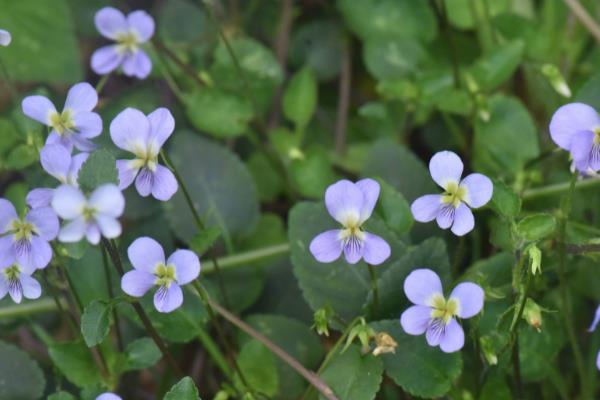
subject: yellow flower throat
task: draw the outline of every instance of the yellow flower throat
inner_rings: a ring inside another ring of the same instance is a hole
[[[461,202],[463,202],[467,194],[467,190],[464,186],[460,186],[457,182],[449,182],[446,187],[446,191],[442,195],[442,202],[445,204],[451,204],[455,209],[459,206]]]
[[[441,295],[435,295],[432,301],[432,306],[431,317],[434,319],[438,319],[442,320],[447,325],[453,317],[457,314],[459,305],[457,300],[451,298],[447,300]]]

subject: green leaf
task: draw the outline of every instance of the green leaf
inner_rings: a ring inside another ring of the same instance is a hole
[[[48,348],[49,355],[54,364],[69,381],[81,388],[82,388],[102,383],[102,377],[99,370],[94,361],[89,350],[86,346],[83,341],[72,341],[74,342],[53,343]]]
[[[107,302],[100,300],[94,300],[86,306],[81,317],[81,332],[88,347],[92,347],[101,343],[109,332],[110,326],[110,315],[113,307]]]
[[[398,319],[370,323],[370,325],[377,333],[382,331],[391,335],[398,344],[396,354],[391,353],[379,355],[383,360],[386,374],[407,392],[414,396],[426,398],[436,398],[444,396],[452,387],[453,383],[460,375],[462,371],[462,360],[460,352],[444,353],[439,348],[429,346],[424,336],[411,336],[403,332]]]
[[[218,138],[226,138],[239,136],[245,134],[248,128],[248,124],[254,116],[251,104],[247,97],[238,96],[215,88],[204,88],[185,97],[185,108],[187,116],[193,125],[198,129]]]
[[[319,147],[314,147],[306,151],[303,158],[292,160],[290,167],[291,175],[300,193],[305,196],[311,198],[321,198],[324,192],[328,186],[335,182],[336,176],[333,170],[331,163],[325,150]]]
[[[597,110],[600,110],[600,73],[596,73],[589,78],[583,85],[579,90],[576,95],[574,101],[581,102],[589,105],[593,107]]]
[[[48,396],[46,400],[76,400],[76,398],[71,394],[65,391],[60,391],[55,393]]]
[[[517,225],[517,231],[522,237],[529,241],[534,241],[542,239],[550,235],[555,231],[557,224],[556,218],[550,214],[540,213],[523,218]]]
[[[402,78],[416,71],[420,64],[426,58],[426,53],[420,44],[414,40],[406,39],[373,39],[366,42],[363,52],[363,58],[370,73],[376,78],[380,80]]]
[[[315,369],[323,357],[323,349],[317,335],[301,322],[294,319],[276,315],[252,315],[245,321],[292,356],[308,369]],[[276,359],[279,381],[279,391],[272,399],[285,400],[299,398],[306,386],[306,382],[290,367],[280,359]],[[245,334],[240,333],[240,340],[242,344],[252,339]]]
[[[550,371],[549,366],[554,364],[554,360],[558,355],[566,341],[566,337],[563,326],[556,314],[546,313],[544,319],[544,324],[540,332],[524,323],[519,330],[519,348],[522,377],[524,381],[529,382],[542,380],[549,375]]]
[[[445,5],[450,23],[456,27],[462,29],[470,29],[476,27],[476,21],[472,14],[472,5],[471,0],[444,0],[446,4]],[[486,4],[490,17],[493,17],[506,11],[509,7],[509,0],[494,0]]]
[[[265,394],[270,397],[275,395],[279,389],[279,378],[275,356],[261,343],[256,340],[250,340],[244,344],[240,351],[237,361],[245,379],[250,387],[257,391]]]
[[[495,48],[488,53],[483,55],[475,64],[471,70],[473,76],[483,91],[491,91],[509,79],[519,66],[522,60],[525,46],[523,41],[516,40]]]
[[[497,180],[493,180],[493,194],[490,205],[498,214],[510,218],[514,218],[519,215],[521,208],[521,199],[511,188],[501,181]]]
[[[162,355],[159,349],[151,338],[141,338],[133,341],[128,344],[125,350],[126,358],[126,364],[123,371],[139,370],[151,367],[161,359]]]
[[[410,206],[402,194],[397,191],[390,185],[383,181],[379,181],[381,188],[378,204],[376,209],[382,217],[387,226],[399,235],[402,235],[408,232],[412,226],[414,221],[410,210]]]
[[[350,29],[364,40],[375,38],[414,38],[429,42],[437,35],[437,25],[434,14],[426,2],[409,0],[338,0],[337,5]]]
[[[318,89],[316,79],[313,72],[310,68],[303,68],[292,77],[283,95],[282,105],[284,114],[287,118],[295,123],[298,129],[303,130],[310,121],[314,113],[317,103]]]
[[[46,384],[43,372],[35,361],[33,361],[27,353],[13,345],[0,341],[0,399],[39,400],[43,395]]]
[[[245,234],[251,231],[258,219],[259,211],[257,191],[251,175],[237,156],[227,149],[209,140],[180,130],[174,136],[171,142],[170,155],[189,191],[196,208],[203,217],[207,226],[215,226],[220,229],[226,242],[235,234]],[[172,228],[177,236],[189,242],[198,230],[180,189],[172,200],[165,205]]]
[[[5,162],[4,166],[9,169],[23,169],[35,163],[38,159],[38,154],[37,150],[33,145],[25,144],[20,144],[14,148],[9,152]]]
[[[163,400],[200,400],[199,394],[194,382],[191,377],[184,377],[167,392]]]
[[[90,155],[79,171],[78,180],[80,187],[84,192],[91,192],[101,185],[110,183],[117,185],[118,183],[118,174],[115,157],[106,149],[100,149],[90,154]]]
[[[190,248],[198,254],[202,255],[214,245],[221,235],[221,232],[219,228],[213,226],[203,230],[195,235],[190,243]]]
[[[246,163],[256,183],[260,201],[272,201],[283,191],[283,182],[280,175],[275,168],[272,167],[272,164],[264,154],[259,152],[255,152],[250,157]]]
[[[79,46],[75,35],[73,21],[69,6],[65,0],[55,0],[49,8],[46,0],[30,0],[24,1],[0,0],[0,26],[10,32],[13,39],[9,47],[2,48],[2,60],[11,78],[17,81],[40,81],[57,83],[74,83],[83,80],[83,73]]]
[[[375,398],[382,380],[383,368],[382,359],[369,353],[362,355],[359,346],[353,345],[341,354],[335,354],[327,368],[323,371],[322,376],[323,380],[327,383],[339,399],[350,400],[371,400]],[[321,394],[320,399],[325,399]]]
[[[490,121],[485,122],[478,119],[475,124],[475,131],[473,147],[473,168],[477,171],[492,176],[514,177],[517,172],[521,170],[527,161],[538,156],[539,152],[537,130],[531,116],[525,107],[515,98],[499,95],[490,98],[489,104],[491,115]]]
[[[26,202],[26,198],[29,188],[26,183],[18,181],[9,185],[5,191],[3,197],[12,203],[16,210],[19,215],[24,215],[28,208]]]
[[[362,175],[380,177],[395,188],[401,192],[408,201],[412,201],[423,194],[430,193],[435,193],[437,190],[424,163],[413,154],[410,150],[387,139],[383,139],[378,141],[374,144],[366,162]]]

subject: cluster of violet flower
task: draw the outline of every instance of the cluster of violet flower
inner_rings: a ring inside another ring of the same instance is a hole
[[[83,82],[70,87],[64,105],[60,113],[49,99],[43,96],[29,96],[22,100],[22,110],[25,115],[47,126],[50,132],[40,153],[40,163],[45,172],[58,181],[58,187],[33,189],[26,196],[27,211],[20,217],[14,207],[7,199],[0,199],[0,299],[8,295],[18,304],[23,298],[34,299],[40,297],[42,291],[39,283],[33,276],[36,270],[48,267],[52,259],[53,249],[50,242],[56,239],[65,243],[78,242],[84,238],[93,245],[97,245],[102,238],[113,239],[120,236],[122,229],[119,220],[125,210],[125,199],[121,191],[134,184],[138,193],[145,197],[151,195],[159,201],[167,201],[178,191],[178,182],[171,171],[157,162],[161,148],[174,131],[175,121],[168,109],[160,108],[147,115],[133,108],[127,108],[117,115],[110,125],[110,136],[115,146],[133,154],[133,158],[115,161],[120,184],[102,184],[89,193],[83,193],[78,184],[79,171],[97,146],[91,141],[102,133],[103,122],[99,114],[93,111],[98,103],[98,93],[89,83]],[[196,254],[188,250],[177,250],[166,260],[161,246],[151,238],[143,237],[134,241],[128,249],[129,259],[134,268],[122,277],[121,289],[132,297],[142,297],[155,286],[154,305],[159,312],[171,312],[182,305],[183,295],[180,285],[186,284],[200,276],[200,261]],[[154,20],[144,11],[134,11],[126,17],[119,11],[109,7],[99,11],[94,19],[100,34],[118,43],[97,50],[92,57],[92,67],[97,73],[106,74],[120,67],[125,75],[145,78],[151,70],[151,61],[139,45],[150,39],[154,31]],[[0,43],[6,46],[10,41],[10,33],[0,30]],[[105,394],[106,399],[117,395]]]

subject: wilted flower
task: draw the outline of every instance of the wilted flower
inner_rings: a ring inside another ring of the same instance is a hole
[[[30,210],[23,219],[19,218],[14,207],[8,200],[0,199],[0,267],[6,267],[16,263],[27,269],[36,269],[46,267],[52,258],[52,249],[48,242],[54,239],[58,233],[59,225],[57,216],[51,208],[46,207]]]
[[[174,195],[178,188],[177,180],[171,171],[167,168],[158,164],[158,157],[161,147],[173,132],[175,121],[170,112],[165,108],[159,108],[146,117],[141,111],[131,108],[127,108],[114,118],[110,126],[111,137],[116,146],[133,154],[137,157],[132,160],[117,160],[117,166],[119,173],[119,188],[123,190],[132,184],[135,178],[135,185],[139,194],[144,197],[151,194],[158,200],[167,201]]]
[[[11,34],[7,31],[2,29],[0,29],[0,45],[3,46],[8,46],[11,42],[12,38]]]
[[[50,175],[57,179],[60,183],[78,187],[78,174],[81,167],[88,157],[89,153],[80,153],[74,156],[64,147],[58,144],[48,144],[42,148],[40,155],[40,159],[43,169]],[[28,205],[33,208],[46,207],[50,206],[54,189],[48,188],[36,188],[29,192],[26,199]]]
[[[458,155],[449,151],[443,151],[435,154],[430,160],[429,169],[433,180],[446,191],[440,195],[426,195],[418,198],[411,204],[411,211],[416,221],[423,222],[429,222],[436,219],[438,226],[443,229],[450,228],[455,235],[462,236],[474,229],[474,217],[470,208],[478,208],[483,206],[491,199],[493,191],[493,184],[489,178],[481,174],[473,173],[461,180],[463,169],[463,164]]]
[[[110,40],[114,40],[116,44],[101,47],[92,54],[91,67],[98,74],[108,74],[121,66],[124,74],[142,79],[148,76],[152,68],[152,62],[146,53],[141,49],[140,45],[148,41],[153,35],[155,27],[154,20],[147,12],[139,10],[129,13],[126,18],[121,11],[111,7],[104,7],[95,14],[95,25],[101,35]]]
[[[528,324],[541,333],[542,322],[543,324],[542,313],[542,308],[534,301],[530,298],[527,298],[523,312],[522,318],[526,320]]]
[[[5,298],[7,292],[15,303],[20,303],[23,297],[30,299],[38,299],[41,295],[41,287],[38,281],[34,279],[31,275],[36,269],[24,267],[16,263],[11,265],[6,267],[0,268],[0,299]]]
[[[141,297],[154,286],[158,286],[154,298],[154,305],[159,312],[168,313],[180,307],[183,302],[183,293],[181,287],[197,278],[200,272],[200,262],[196,254],[189,250],[177,250],[165,261],[165,256],[161,245],[153,239],[148,237],[142,237],[135,240],[128,248],[128,257],[134,269],[128,272],[122,277],[121,284],[122,290],[129,295],[135,297]]]
[[[381,354],[391,353],[395,353],[395,350],[398,345],[392,336],[385,332],[378,332],[375,337],[375,341],[376,347],[372,353],[375,357]]]
[[[63,242],[77,242],[85,236],[90,243],[95,245],[99,243],[101,235],[108,239],[118,237],[121,233],[121,226],[117,218],[121,216],[124,210],[125,202],[123,195],[116,185],[110,184],[105,184],[95,189],[88,199],[79,189],[68,185],[62,185],[55,190],[52,200],[52,206],[60,218],[68,221],[60,230],[58,239]]]
[[[310,251],[319,262],[327,263],[335,261],[344,252],[347,263],[356,264],[362,257],[368,264],[377,265],[382,263],[390,256],[391,250],[387,242],[379,236],[367,232],[362,229],[363,223],[370,217],[377,201],[380,190],[379,184],[371,179],[364,179],[354,183],[347,180],[342,180],[328,187],[325,194],[325,204],[330,215],[342,225],[342,229],[329,230],[318,235],[310,242]]]
[[[484,301],[484,290],[479,286],[470,282],[464,282],[457,285],[446,300],[443,294],[442,284],[438,275],[430,269],[416,269],[409,274],[404,283],[404,291],[409,300],[415,305],[410,307],[402,313],[400,321],[405,333],[412,335],[420,335],[425,333],[427,342],[431,346],[440,346],[441,350],[448,353],[460,350],[464,344],[464,331],[454,317],[459,317],[464,319],[472,317],[481,311]]]
[[[600,118],[595,109],[586,104],[580,103],[571,103],[560,107],[554,114],[551,120],[549,128],[552,140],[560,147],[570,152],[576,169],[582,173],[587,174],[589,170],[596,172],[600,170]]]
[[[592,323],[588,329],[588,332],[594,332],[597,326],[600,322],[600,307],[599,305],[597,309],[596,309],[594,318]],[[600,369],[600,350],[597,355],[596,361],[596,365],[599,371]]]
[[[26,97],[22,102],[22,109],[25,115],[53,129],[46,140],[46,144],[62,144],[67,150],[72,151],[73,146],[82,151],[91,151],[96,147],[89,139],[98,136],[102,130],[102,120],[97,113],[92,112],[98,101],[96,90],[88,83],[84,82],[74,85],[68,92],[63,110],[60,114],[48,98],[38,95]]]

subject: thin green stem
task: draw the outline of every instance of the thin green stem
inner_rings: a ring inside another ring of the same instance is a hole
[[[12,102],[16,102],[17,91],[15,86],[2,59],[0,59],[0,71],[9,90]]]
[[[185,104],[184,95],[182,91],[177,84],[174,78],[171,74],[166,63],[163,59],[161,55],[157,51],[157,60],[163,73],[163,75],[167,84],[173,93],[180,103]]]
[[[108,261],[106,250],[103,246],[102,248],[102,257],[106,283],[109,296],[110,300],[114,299],[114,295],[113,291],[112,282]],[[116,334],[118,348],[121,353],[124,349],[124,346],[117,312],[116,307],[112,307],[112,313],[114,321],[115,327],[115,336]]]
[[[0,319],[18,318],[60,310],[59,303],[62,307],[66,306],[66,301],[59,299],[58,303],[51,299],[44,299],[32,301],[19,304],[4,306],[0,308]]]
[[[198,333],[198,337],[203,347],[211,357],[217,366],[227,377],[230,382],[234,382],[234,377],[225,357],[224,357],[219,348],[210,335],[203,329],[199,329]]]
[[[576,172],[572,177],[566,197],[564,197],[561,206],[561,215],[559,229],[559,239],[558,243],[559,259],[558,271],[560,298],[560,306],[565,323],[569,340],[573,353],[583,398],[587,398],[586,393],[585,366],[572,319],[571,295],[566,276],[566,229],[568,220],[571,210],[571,203],[577,179]]]
[[[103,75],[96,85],[95,89],[98,95],[100,95],[100,94],[108,81],[111,75],[110,72],[109,74]]]
[[[523,201],[529,201],[536,198],[545,197],[562,194],[570,190],[571,182],[563,182],[538,188],[529,189],[524,191],[521,197],[522,197]],[[585,189],[600,186],[600,178],[588,178],[576,182],[574,186],[574,190]]]
[[[156,330],[153,326],[150,320],[141,306],[138,302],[133,302],[132,305],[135,311],[145,328],[147,333],[149,334],[177,376],[184,377],[185,375],[172,355]],[[119,274],[122,278],[124,271],[120,257],[116,245],[112,242],[102,237],[102,244],[106,250]]]
[[[375,269],[372,265],[368,264],[367,263],[371,282],[371,288],[373,293],[372,312],[373,316],[376,316],[378,312],[379,306],[379,293],[378,289],[376,273]]]
[[[221,257],[217,259],[221,270],[227,270],[236,268],[246,266],[254,262],[273,257],[283,255],[289,253],[290,249],[289,243],[281,243],[281,244],[269,246],[229,256]],[[216,271],[216,269],[212,261],[205,261],[202,266],[202,274],[210,274]]]
[[[159,38],[155,37],[152,42],[153,46],[157,52],[160,52],[164,54],[170,59],[188,76],[201,88],[203,88],[206,86],[194,69],[187,64],[183,61],[167,46],[162,42]]]
[[[77,322],[74,316],[65,309],[61,303],[58,295],[54,286],[50,281],[47,269],[43,271],[43,276],[47,286],[56,306],[60,313],[67,322],[73,333],[77,338],[79,335],[79,331],[77,326]]]

